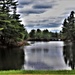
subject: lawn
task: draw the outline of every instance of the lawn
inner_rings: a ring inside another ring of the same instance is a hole
[[[75,75],[75,70],[70,71],[68,70],[61,70],[63,71],[59,70],[61,71],[56,71],[44,70],[38,70],[34,71],[30,70],[27,71],[23,70],[11,70],[7,71],[0,71],[0,75]]]

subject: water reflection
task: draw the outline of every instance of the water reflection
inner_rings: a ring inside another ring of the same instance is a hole
[[[65,46],[64,45],[64,50],[63,51],[65,63],[69,65],[69,67],[70,65],[73,70],[75,67],[75,43],[71,43],[73,44],[69,44]]]
[[[31,51],[33,54],[35,52],[35,48],[32,48]]]
[[[37,52],[41,52],[42,50],[41,48],[32,48],[31,51],[32,53]],[[49,50],[46,48],[44,49],[43,49],[44,54],[45,53],[48,53]]]
[[[0,70],[12,70],[21,69],[23,64],[24,64],[24,53],[22,49],[18,48],[10,48],[6,49],[0,48]]]
[[[44,53],[48,53],[49,49],[45,48],[44,51]]]
[[[68,65],[65,64],[63,56],[63,42],[61,41],[52,41],[50,42],[34,42],[36,43],[29,45],[31,46],[25,46],[24,50],[25,56],[25,60],[24,69],[27,70],[57,70],[70,69],[68,66]]]

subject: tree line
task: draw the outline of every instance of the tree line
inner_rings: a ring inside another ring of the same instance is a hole
[[[59,37],[59,33],[55,32],[56,33],[52,32],[49,32],[48,29],[43,30],[43,31],[39,29],[35,30],[34,29],[30,31],[32,32],[29,33],[29,40],[34,40],[39,41],[43,40],[44,41],[57,40]]]

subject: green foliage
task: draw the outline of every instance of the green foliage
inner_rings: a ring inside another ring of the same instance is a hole
[[[1,31],[5,28],[0,28],[0,32]]]
[[[19,20],[19,16],[21,15],[17,14],[16,15],[17,2],[14,0],[0,0],[0,41],[2,44],[7,43],[5,44],[9,43],[9,44],[20,41],[24,41],[23,40],[28,38],[28,34],[24,27],[25,26],[20,23],[22,21]],[[9,14],[10,11],[14,13],[13,14]],[[13,9],[12,11],[10,10]]]
[[[62,33],[63,37],[62,35],[62,39],[74,41],[75,39],[75,22],[74,11],[71,11],[71,12],[70,16],[66,19],[64,20]]]
[[[29,37],[31,38],[35,38],[35,30],[34,29],[30,31],[32,32],[29,33]]]
[[[58,39],[58,33],[56,32],[57,33],[50,32],[46,29],[42,31],[40,29],[34,30],[35,29],[31,30],[31,32],[29,34],[30,39],[34,39],[35,41],[35,39],[42,40],[47,40],[54,39]]]
[[[42,35],[43,38],[46,39],[50,39],[50,34],[48,30],[46,29],[47,30],[43,30]]]
[[[36,33],[36,37],[37,39],[41,39],[42,37],[42,31],[39,29],[37,29]]]

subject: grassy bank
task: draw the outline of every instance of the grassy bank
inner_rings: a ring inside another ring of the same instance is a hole
[[[66,70],[60,71],[48,71],[50,70],[44,71],[45,70],[39,71],[41,70],[37,71],[33,71],[29,70],[28,71],[22,70],[12,70],[8,71],[0,71],[0,75],[3,75],[1,74],[6,75],[14,74],[15,75],[15,74],[22,75],[22,74],[29,75],[34,75],[32,74],[37,75],[75,75],[75,70],[70,71]]]

